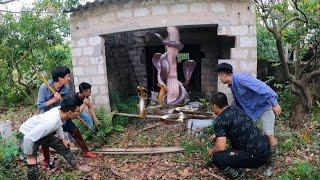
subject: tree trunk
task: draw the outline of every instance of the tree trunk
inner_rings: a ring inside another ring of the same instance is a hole
[[[294,113],[292,118],[291,121],[291,126],[294,128],[299,128],[303,127],[303,125],[307,122],[308,118],[308,109],[306,109],[306,108],[301,102],[300,100],[299,103],[295,105],[294,109]]]
[[[309,119],[308,114],[310,110],[313,106],[313,100],[311,90],[308,82],[304,80],[300,80],[299,83],[303,86],[299,87],[301,88],[297,87],[299,90],[299,100],[295,106],[294,109],[293,118],[292,116],[291,126],[294,128],[300,128],[304,126],[305,124],[309,122]]]

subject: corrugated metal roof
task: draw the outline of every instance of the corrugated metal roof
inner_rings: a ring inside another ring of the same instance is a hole
[[[97,7],[108,4],[123,2],[125,2],[128,0],[96,0],[92,2],[88,2],[85,4],[84,5],[80,4],[76,7],[73,7],[69,9],[65,9],[64,8],[63,13],[71,13],[79,11],[88,9],[93,7]]]

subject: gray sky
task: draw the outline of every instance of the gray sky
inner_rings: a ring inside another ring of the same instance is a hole
[[[15,1],[4,5],[0,5],[0,10],[5,10],[17,12],[21,11],[22,7],[32,7],[32,3],[36,1],[37,0],[17,0]],[[95,0],[80,0],[81,4],[85,4],[87,2],[91,2]]]

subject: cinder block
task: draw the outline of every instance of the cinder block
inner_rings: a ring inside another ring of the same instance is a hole
[[[128,18],[132,17],[132,14],[131,9],[127,9],[125,10],[124,10],[117,12],[117,17],[120,18]]]
[[[167,14],[168,12],[167,6],[160,5],[158,6],[152,7],[152,15],[156,15]]]
[[[214,2],[211,4],[211,8],[214,13],[222,13],[226,12],[226,7],[225,3],[220,1],[221,2]]]
[[[244,26],[231,26],[230,33],[232,35],[237,35],[235,36],[240,35],[246,35],[248,32],[248,26],[246,25],[242,25]]]
[[[188,11],[188,7],[187,4],[175,4],[177,5],[172,5],[171,7],[171,11],[173,14],[184,13]]]
[[[83,50],[83,55],[84,55],[88,56],[93,55],[94,51],[94,48],[92,47],[84,47]]]
[[[82,55],[81,48],[73,48],[71,52],[73,58],[74,57],[80,57]]]
[[[193,3],[189,6],[191,7],[191,12],[207,12],[207,8],[208,4],[206,3]]]
[[[248,57],[248,51],[247,49],[237,48],[231,48],[231,59],[247,59]]]
[[[137,17],[141,17],[146,16],[150,14],[148,9],[146,8],[140,8],[138,9],[134,9],[134,16]]]
[[[79,76],[84,75],[84,71],[82,67],[73,67],[73,74],[77,76],[77,75],[81,75]]]

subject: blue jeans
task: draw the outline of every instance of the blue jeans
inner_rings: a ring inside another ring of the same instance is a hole
[[[93,120],[90,115],[86,110],[83,110],[81,114],[80,112],[80,117],[85,121],[86,125],[90,127],[91,128],[93,128]]]

